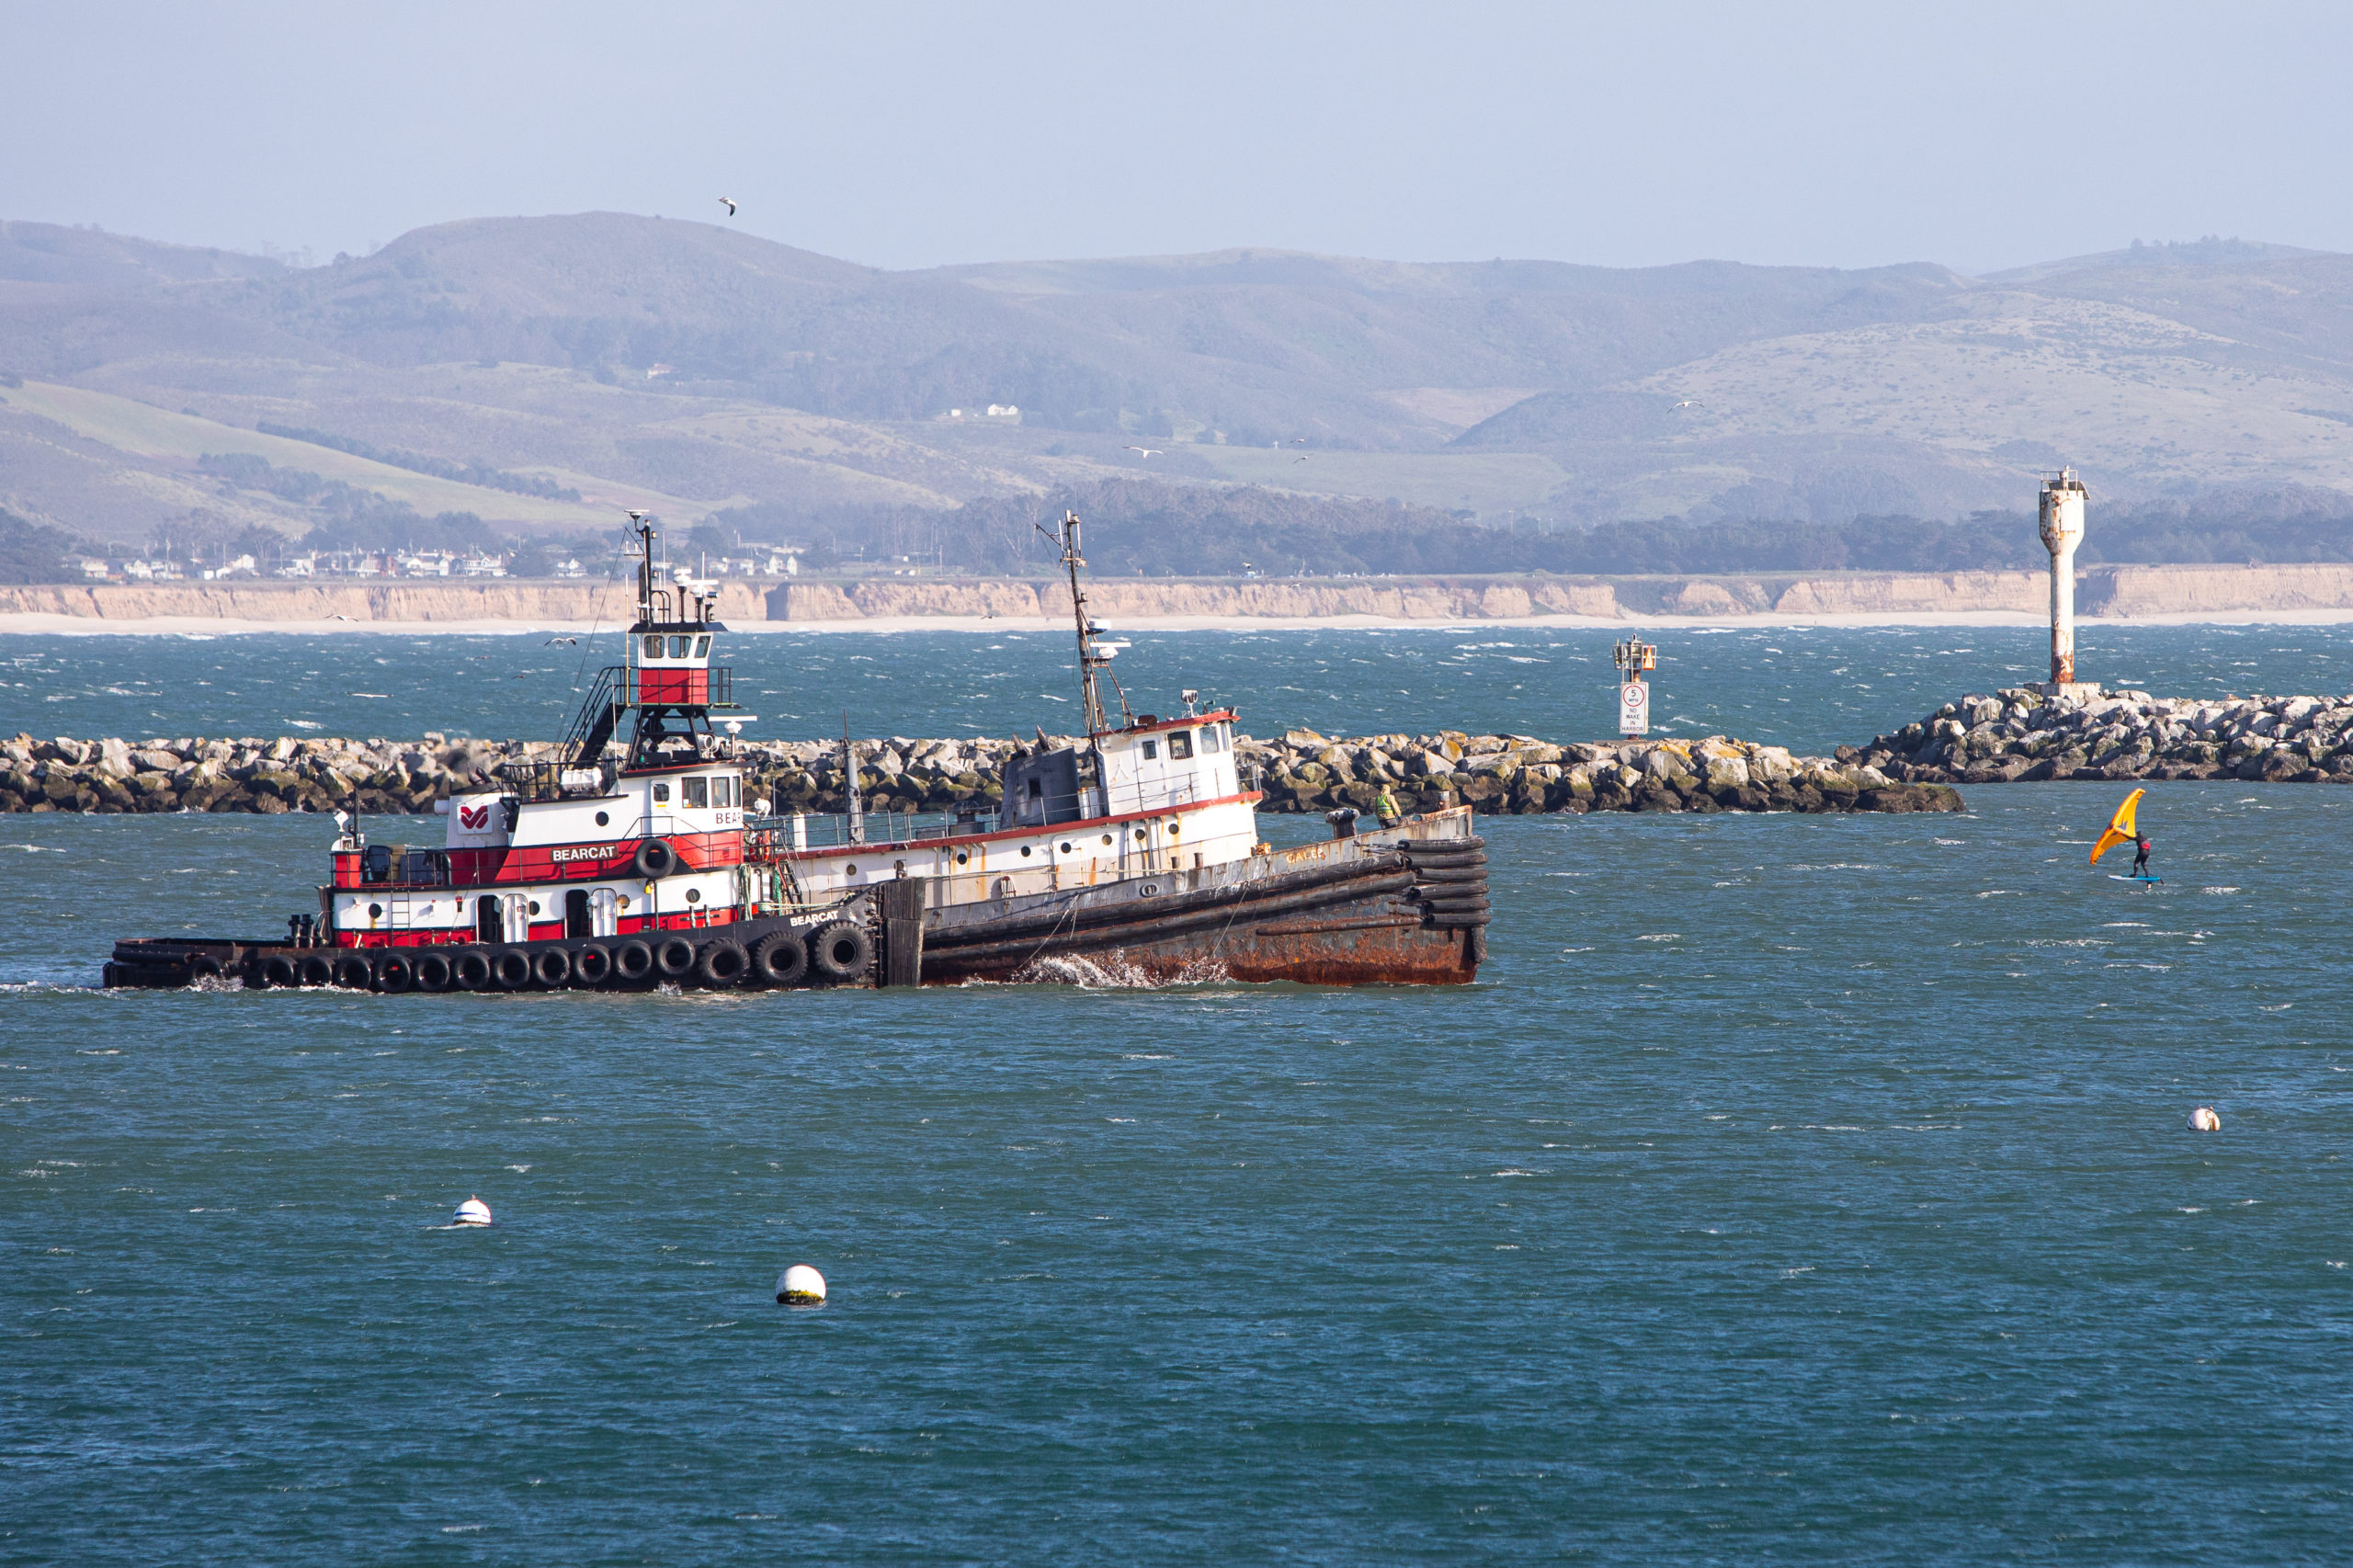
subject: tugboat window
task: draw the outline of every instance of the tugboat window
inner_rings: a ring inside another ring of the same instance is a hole
[[[1158,755],[1156,740],[1145,739],[1141,744],[1141,755],[1146,760],[1155,759]]]
[[[961,866],[969,862],[969,853],[964,851],[958,851],[955,857],[955,863]]]
[[[1188,759],[1193,756],[1192,737],[1189,732],[1179,731],[1171,733],[1168,738],[1170,759]]]
[[[699,658],[707,656],[710,641],[710,635],[703,635],[697,638],[694,652],[694,656]]]
[[[653,799],[657,803],[667,803],[671,798],[670,787],[666,781],[656,781],[653,787]]]
[[[706,809],[710,806],[708,780],[700,776],[681,779],[682,796],[681,805],[688,808]]]
[[[701,902],[702,895],[699,889],[690,888],[686,892],[687,903],[693,903]]]
[[[663,657],[664,640],[659,634],[649,634],[643,640],[643,656],[650,659],[657,659]]]
[[[1209,725],[1199,731],[1202,755],[1215,754],[1222,749],[1222,725]]]
[[[690,640],[687,635],[679,634],[669,637],[669,658],[681,659],[688,656],[688,646]]]

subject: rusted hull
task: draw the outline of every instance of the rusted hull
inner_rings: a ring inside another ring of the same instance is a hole
[[[1084,897],[1029,900],[991,911],[934,911],[926,922],[921,962],[923,983],[1088,978],[1089,967],[1107,976],[1162,981],[1222,979],[1329,985],[1469,983],[1485,957],[1486,889],[1483,840],[1460,835],[1438,840],[1393,839],[1319,851],[1291,866],[1271,865],[1229,880],[1211,880],[1174,896],[1150,900]]]

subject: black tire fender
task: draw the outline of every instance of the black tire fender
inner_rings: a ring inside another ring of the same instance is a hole
[[[679,858],[676,851],[665,839],[652,838],[640,845],[632,862],[632,870],[639,879],[658,880],[671,874],[678,869]]]
[[[535,971],[531,957],[518,949],[508,948],[497,954],[492,964],[493,976],[499,989],[509,992],[521,990],[530,983]]]
[[[364,990],[369,988],[373,980],[372,972],[366,958],[355,952],[345,954],[334,963],[333,983],[345,989]]]
[[[442,993],[449,990],[454,979],[451,961],[446,954],[427,951],[415,960],[413,972],[416,988],[428,993]]]
[[[693,943],[683,937],[673,937],[661,943],[654,954],[655,966],[663,977],[675,981],[685,977],[695,967],[696,952]]]
[[[739,983],[745,977],[750,963],[748,953],[741,943],[731,937],[724,937],[703,946],[698,957],[695,971],[696,978],[704,985],[716,988],[731,987]]]
[[[374,970],[377,987],[386,994],[401,994],[409,990],[416,978],[416,968],[406,956],[392,952],[377,962]]]
[[[569,983],[573,970],[573,959],[569,952],[560,948],[550,948],[540,951],[532,961],[532,974],[539,984],[549,989],[562,988]]]
[[[600,944],[592,943],[582,948],[573,960],[572,971],[574,984],[588,987],[600,986],[613,972],[613,960],[610,951]]]
[[[271,954],[265,959],[260,967],[260,974],[264,986],[271,988],[290,987],[299,983],[299,976],[293,960],[282,954]]]
[[[622,943],[614,955],[614,971],[617,977],[625,982],[635,982],[644,980],[654,970],[654,957],[651,946],[642,939],[632,938]]]
[[[810,941],[811,962],[819,973],[833,983],[845,983],[864,977],[873,960],[873,944],[864,926],[847,921],[836,921],[820,929]]]
[[[458,989],[468,991],[481,991],[491,983],[491,966],[488,955],[478,948],[469,948],[462,950],[452,961],[453,983]]]
[[[800,983],[808,972],[809,964],[808,952],[801,933],[790,929],[775,932],[761,939],[751,952],[752,972],[761,983],[777,987],[790,987]]]

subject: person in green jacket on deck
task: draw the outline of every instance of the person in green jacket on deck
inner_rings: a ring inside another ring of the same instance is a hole
[[[1394,827],[1402,821],[1402,814],[1386,783],[1382,783],[1375,805],[1375,812],[1382,827]]]

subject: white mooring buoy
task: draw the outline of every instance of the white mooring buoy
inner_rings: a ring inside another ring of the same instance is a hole
[[[489,1226],[494,1222],[491,1208],[477,1196],[472,1196],[457,1207],[452,1222],[456,1226]]]
[[[2201,1132],[2217,1132],[2222,1129],[2218,1113],[2211,1107],[2200,1107],[2193,1111],[2188,1123],[2189,1130]]]
[[[825,1279],[820,1271],[811,1266],[796,1264],[787,1268],[778,1281],[776,1298],[779,1303],[803,1306],[821,1305],[825,1301],[827,1290]]]

